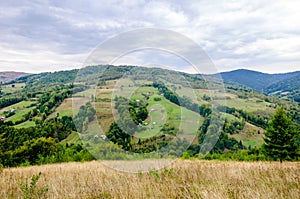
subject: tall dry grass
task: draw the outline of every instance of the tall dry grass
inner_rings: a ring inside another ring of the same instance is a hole
[[[96,161],[84,163],[70,163],[6,169],[0,174],[0,194],[1,198],[21,198],[22,194],[19,183],[32,176],[42,172],[42,176],[37,185],[37,187],[49,186],[49,190],[46,195],[47,198],[214,198],[288,198],[300,198],[300,162],[286,162],[281,164],[277,162],[232,162],[187,160],[177,160],[171,168],[164,169],[157,172],[143,173],[124,173],[113,170],[102,165],[102,163]]]

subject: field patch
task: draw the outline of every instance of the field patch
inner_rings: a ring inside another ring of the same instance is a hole
[[[71,98],[67,98],[62,102],[60,106],[57,107],[55,111],[51,114],[50,114],[48,118],[54,118],[58,113],[60,117],[64,116],[68,116],[72,117],[73,115],[73,104],[74,102],[74,107],[79,107],[86,104],[89,100],[88,98],[80,97],[75,97]],[[79,110],[80,109],[74,108],[74,114],[77,114]]]
[[[22,90],[23,88],[24,86],[25,88],[25,83],[17,83],[13,84],[10,84],[2,86],[1,86],[3,94],[4,93],[11,93]]]
[[[14,126],[16,128],[27,128],[36,126],[35,122],[33,121],[28,121],[24,122]]]
[[[30,106],[35,103],[31,101],[23,101],[18,103],[17,103],[13,105],[6,107],[0,110],[0,116],[4,116],[4,112],[7,111],[13,111],[15,114],[7,118],[6,121],[16,122],[17,121],[21,120],[24,116],[24,115],[28,113],[33,109],[34,109],[34,106]]]
[[[236,134],[230,135],[229,133],[229,137],[233,137],[239,141],[241,140],[243,144],[247,147],[251,146],[252,148],[256,146],[256,147],[260,147],[263,143],[263,137],[265,130],[259,127],[253,125],[247,122],[245,122],[245,126],[243,130]]]

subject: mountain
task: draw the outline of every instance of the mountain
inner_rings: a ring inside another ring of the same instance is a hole
[[[300,73],[299,75],[293,76],[293,77],[282,80],[269,86],[265,89],[265,93],[269,95],[273,95],[279,97],[284,97],[292,99],[295,101],[300,102]]]
[[[220,74],[225,82],[231,82],[241,84],[249,87],[257,91],[261,91],[266,89],[268,87],[275,83],[280,82],[286,79],[300,75],[300,71],[287,73],[277,74],[270,74],[254,71],[243,69],[239,69],[233,71],[220,73]]]
[[[16,79],[21,77],[29,75],[29,73],[20,72],[6,71],[4,72],[0,72],[0,82],[1,82],[5,83]]]

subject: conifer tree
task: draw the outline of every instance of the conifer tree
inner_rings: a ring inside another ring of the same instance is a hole
[[[265,142],[263,146],[265,154],[269,157],[274,160],[278,160],[278,158],[281,162],[284,160],[296,160],[299,156],[299,144],[298,146],[299,133],[292,121],[286,114],[283,108],[279,108],[272,118],[267,129],[265,133],[264,140]]]

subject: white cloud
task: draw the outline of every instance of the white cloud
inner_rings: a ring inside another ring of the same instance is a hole
[[[75,55],[59,54],[49,51],[39,51],[33,52],[21,51],[9,50],[5,49],[4,51],[0,46],[0,51],[2,52],[0,60],[0,66],[1,70],[6,71],[24,71],[32,73],[44,72],[51,71],[55,71],[65,69],[82,68],[84,60],[87,56],[87,54],[77,54]]]
[[[169,27],[184,26],[186,25],[188,21],[187,17],[184,13],[183,11],[176,7],[166,3],[157,1],[152,1],[145,5],[144,10],[146,15],[149,15],[149,17],[152,21],[159,22],[160,22],[160,26],[165,25]]]
[[[225,1],[221,0],[209,1],[141,1],[74,1],[70,0],[62,1],[0,1],[0,44],[1,48],[0,61],[0,70],[22,70],[41,71],[65,69],[72,65],[79,66],[91,50],[101,42],[121,32],[143,27],[164,28],[177,31],[194,40],[204,49],[220,71],[241,68],[245,68],[271,72],[281,71],[284,67],[286,71],[299,69],[300,59],[300,23],[299,1],[277,1],[271,2],[266,0],[260,1]],[[151,59],[142,61],[137,57],[136,62],[151,63]]]

